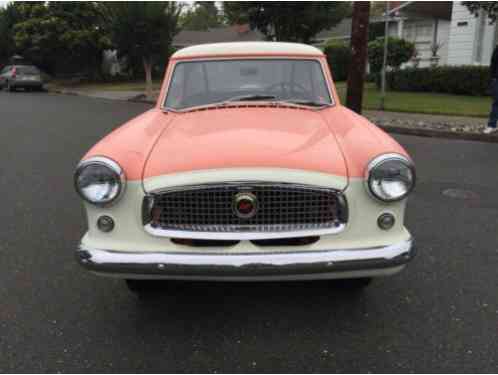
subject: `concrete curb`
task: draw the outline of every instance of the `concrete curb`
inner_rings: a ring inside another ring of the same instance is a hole
[[[498,132],[490,135],[477,133],[473,133],[455,132],[438,130],[415,128],[411,128],[392,126],[379,126],[380,128],[389,133],[417,136],[435,138],[457,139],[458,140],[475,141],[493,143],[498,143]]]
[[[79,93],[66,90],[54,89],[49,88],[45,90],[49,93],[52,93],[66,95],[77,96],[81,96]]]

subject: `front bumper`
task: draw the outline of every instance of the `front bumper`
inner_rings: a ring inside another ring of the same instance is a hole
[[[93,249],[81,245],[76,254],[77,261],[88,270],[101,274],[128,278],[222,280],[286,280],[336,278],[367,277],[391,274],[401,270],[405,264],[415,256],[414,242],[410,239],[400,243],[380,247],[342,250],[337,248],[333,250],[253,253],[239,254],[220,253],[138,252],[130,252]]]
[[[16,80],[11,82],[11,87],[16,88],[38,88],[43,86],[43,82],[42,81],[34,80]]]

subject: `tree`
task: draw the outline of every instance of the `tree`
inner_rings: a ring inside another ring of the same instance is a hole
[[[223,1],[222,4],[222,11],[224,20],[226,24],[232,25],[241,24],[245,24],[249,23],[248,13],[246,13],[246,9],[243,3],[235,1]]]
[[[105,31],[100,3],[91,2],[56,2],[22,3],[15,3],[20,20],[13,27],[15,47],[16,51],[31,61],[52,73],[67,73],[84,72],[94,77],[99,76],[103,50],[110,48],[110,40]]]
[[[10,57],[16,53],[16,48],[14,40],[14,26],[27,18],[27,10],[40,4],[35,2],[31,3],[11,2],[4,8],[0,7],[0,66],[7,63]]]
[[[0,7],[0,70],[7,62],[9,57],[14,54],[14,45],[12,31],[13,24],[10,20],[6,9]]]
[[[498,16],[498,2],[481,1],[465,1],[461,3],[468,8],[468,10],[477,17],[480,14],[481,10],[486,11],[487,15],[490,20],[490,25],[497,21],[496,20]]]
[[[328,64],[333,74],[334,81],[338,82],[347,80],[348,73],[351,63],[351,57],[352,53],[349,41],[348,42],[342,41],[331,41],[326,44],[323,51],[327,58]]]
[[[107,4],[112,41],[116,48],[120,57],[125,57],[130,61],[140,59],[144,68],[146,80],[146,92],[148,97],[152,97],[152,70],[154,65],[165,56],[169,56],[174,35],[179,31],[179,21],[181,6],[175,2],[109,2]]]
[[[213,1],[198,1],[189,9],[181,16],[180,22],[183,29],[192,30],[208,30],[209,28],[213,28],[221,26],[221,20],[218,9]]]
[[[397,70],[402,64],[409,61],[413,57],[416,50],[414,43],[410,42],[406,40],[393,37],[388,37],[388,43],[387,66]],[[374,73],[378,73],[382,68],[384,49],[384,38],[378,38],[374,41],[368,43],[368,55],[371,71]]]
[[[376,1],[371,3],[370,16],[375,17],[380,17],[384,16],[386,9],[386,2],[384,1]]]
[[[351,38],[351,63],[349,66],[348,79],[347,98],[346,105],[352,110],[361,114],[362,105],[364,78],[366,70],[367,56],[368,28],[369,22],[370,2],[366,1],[358,1],[354,3],[353,10]]]
[[[350,3],[346,2],[312,2],[227,2],[223,3],[224,14],[229,23],[240,23],[244,21],[248,21],[252,28],[256,28],[265,35],[268,40],[287,41],[309,43],[316,34],[323,30],[334,26],[341,21],[349,11],[350,7]]]

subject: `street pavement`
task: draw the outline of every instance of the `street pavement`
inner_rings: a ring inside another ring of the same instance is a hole
[[[419,255],[403,272],[393,277],[375,280],[363,293],[351,293],[341,283],[319,282],[244,284],[214,283],[172,283],[151,298],[142,300],[129,292],[121,280],[100,278],[84,271],[73,261],[73,253],[85,229],[85,216],[72,182],[73,168],[89,147],[122,122],[148,109],[148,105],[91,98],[35,93],[0,93],[0,193],[2,198],[0,239],[0,372],[498,372],[498,146],[494,144],[402,136],[395,137],[413,156],[417,165],[418,185],[408,205],[406,224],[416,239]],[[452,197],[442,194],[449,189],[458,189]]]

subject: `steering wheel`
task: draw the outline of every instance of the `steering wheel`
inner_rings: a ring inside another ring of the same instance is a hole
[[[310,99],[310,96],[307,90],[301,85],[295,82],[287,82],[284,81],[277,83],[271,85],[271,86],[267,87],[265,91],[269,93],[275,92],[277,88],[280,88],[280,90],[283,96],[283,98],[289,98],[291,97],[290,93],[295,92],[294,88],[298,88],[298,94],[302,94],[304,98]]]

